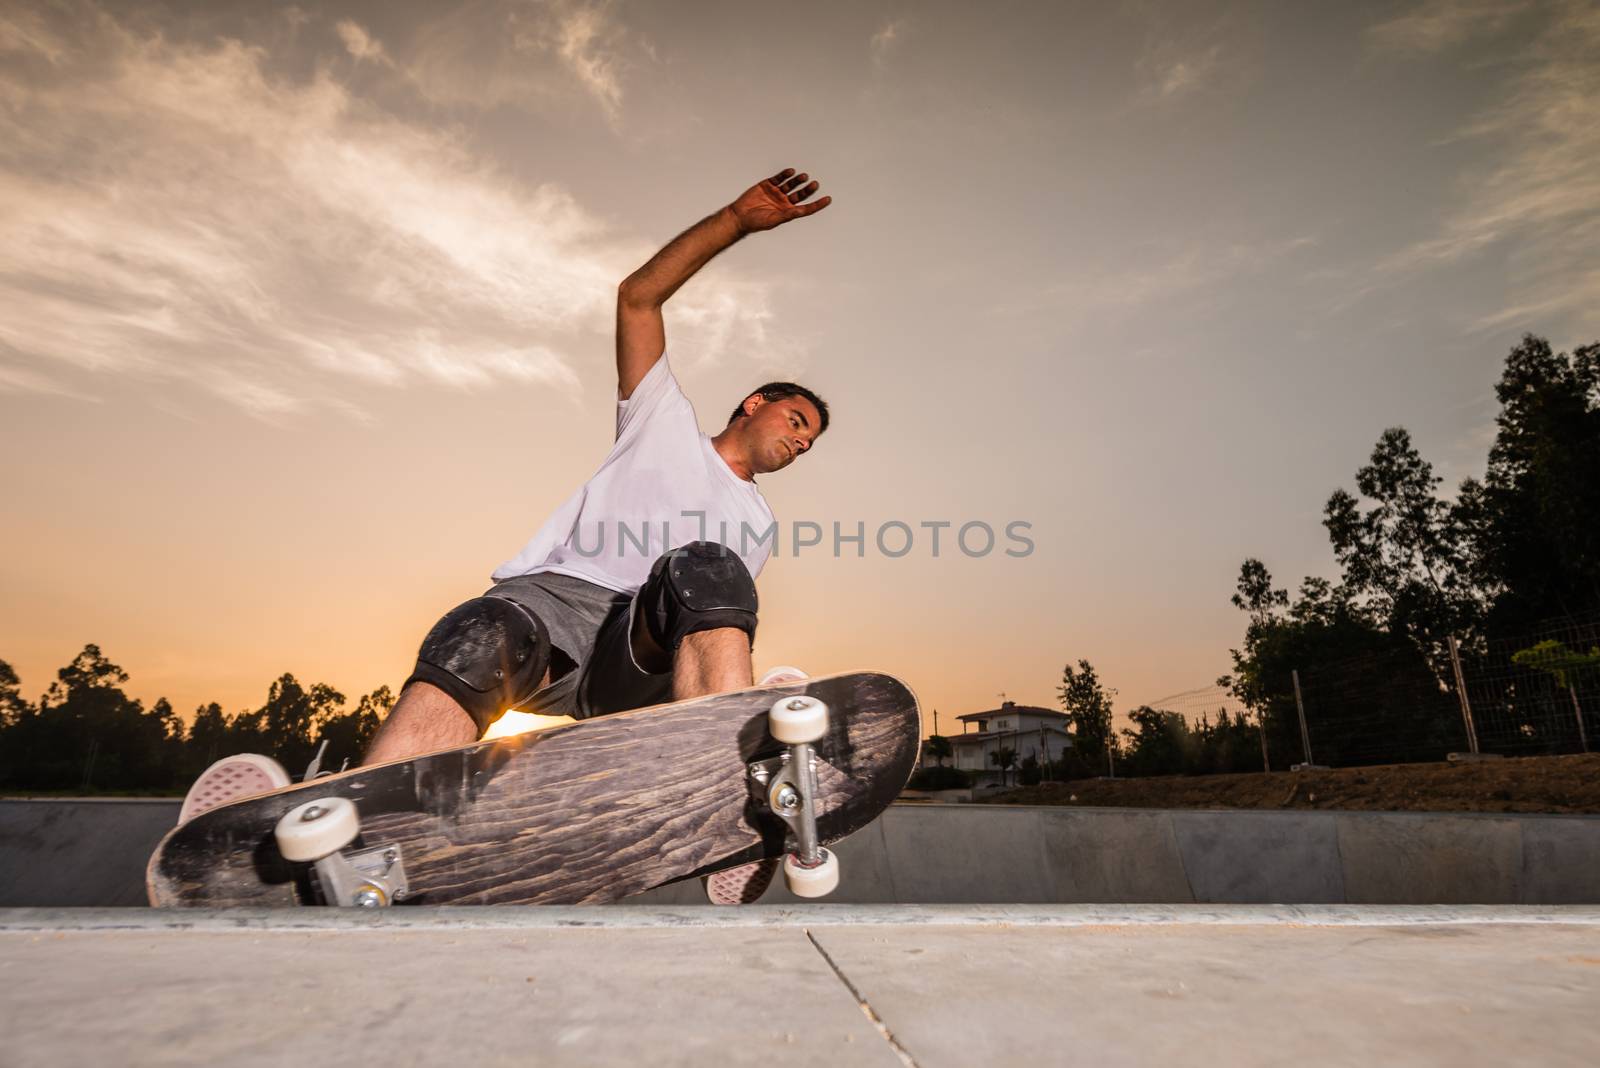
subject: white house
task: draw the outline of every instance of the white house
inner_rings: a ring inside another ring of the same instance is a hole
[[[957,716],[963,725],[963,733],[947,736],[952,746],[954,767],[973,773],[975,787],[1002,783],[1001,770],[992,762],[991,754],[1009,748],[1015,753],[1015,764],[1006,779],[1014,784],[1022,761],[1031,756],[1042,765],[1059,758],[1072,744],[1067,728],[1068,718],[1064,713],[1041,707],[1019,705],[1007,699],[998,709]]]

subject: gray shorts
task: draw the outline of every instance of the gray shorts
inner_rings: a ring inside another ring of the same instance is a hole
[[[672,672],[652,674],[639,667],[632,656],[631,639],[634,597],[571,576],[547,572],[515,577],[495,584],[483,595],[508,599],[532,610],[547,627],[553,649],[552,672],[567,671],[518,707],[532,713],[586,718],[670,701]]]

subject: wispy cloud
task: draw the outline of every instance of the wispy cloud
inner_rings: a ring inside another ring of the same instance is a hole
[[[869,42],[869,49],[873,63],[880,66],[886,63],[909,27],[909,21],[904,18],[889,18],[873,34]]]
[[[1459,138],[1496,144],[1493,164],[1467,169],[1455,189],[1447,191],[1449,207],[1436,233],[1390,256],[1382,266],[1391,272],[1413,271],[1463,261],[1493,249],[1505,255],[1510,283],[1506,306],[1485,316],[1478,325],[1490,328],[1573,313],[1585,329],[1600,326],[1600,224],[1600,65],[1593,59],[1600,49],[1600,9],[1583,2],[1544,7],[1545,23],[1527,47],[1505,58],[1511,68],[1494,107],[1459,130]],[[1440,49],[1499,25],[1485,4],[1435,5],[1404,36],[1394,29],[1378,38],[1387,45],[1405,41]]]
[[[566,98],[573,85],[597,104],[608,123],[615,127],[622,122],[626,70],[653,55],[651,44],[630,34],[609,3],[592,3],[581,0],[473,0],[451,7],[421,25],[402,49],[395,49],[408,76],[422,94],[434,102],[483,108],[501,106],[537,108]]]
[[[1455,46],[1475,37],[1497,33],[1531,7],[1531,0],[1426,0],[1407,13],[1374,25],[1367,32],[1373,46],[1383,50],[1405,53],[1431,53]]]
[[[1238,85],[1253,76],[1254,66],[1250,59],[1259,31],[1234,15],[1176,24],[1164,8],[1136,6],[1135,10],[1147,24],[1148,40],[1135,61],[1136,90],[1132,101],[1139,106],[1165,105],[1205,93]]]
[[[1183,55],[1167,55],[1157,59],[1152,58],[1145,66],[1146,82],[1143,94],[1146,99],[1152,101],[1170,100],[1199,91],[1207,86],[1217,73],[1222,52],[1221,46],[1215,44]]]
[[[29,12],[7,12],[0,21],[0,282],[0,389],[82,393],[85,375],[187,382],[265,418],[319,408],[345,411],[362,388],[441,384],[468,390],[520,383],[576,392],[573,357],[606,358],[616,282],[653,250],[633,236],[613,233],[560,186],[521,182],[472,152],[453,134],[383,112],[339,80],[325,62],[313,76],[289,82],[269,75],[267,51],[235,39],[192,44],[126,27],[104,14],[60,26]],[[721,272],[674,301],[704,359],[759,345],[766,315],[766,291]],[[327,47],[367,60],[395,57],[360,25],[313,23],[301,33],[321,32]]]
[[[579,7],[560,14],[557,33],[559,55],[581,82],[598,100],[608,116],[614,120],[620,112],[623,94],[618,72],[620,61],[618,55],[608,49],[608,39],[617,32],[600,8]]]
[[[360,25],[350,20],[342,20],[334,27],[350,55],[357,59],[392,65],[381,43],[377,41]]]
[[[1099,314],[1128,312],[1189,297],[1201,297],[1230,282],[1281,267],[1286,259],[1317,244],[1309,235],[1289,239],[1231,243],[1198,241],[1165,251],[1147,264],[1115,270],[1097,269],[1055,282],[1026,301],[1012,302],[994,310],[1003,315],[1029,314],[1043,311],[1069,320]]]

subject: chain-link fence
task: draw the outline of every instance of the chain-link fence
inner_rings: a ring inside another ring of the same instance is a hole
[[[1294,760],[1333,766],[1442,760],[1452,752],[1510,755],[1585,753],[1600,744],[1600,613],[1550,622],[1520,634],[1452,641],[1432,656],[1407,647],[1293,671],[1282,694],[1268,704],[1266,719],[1275,754],[1286,745],[1298,750]]]
[[[1348,766],[1439,761],[1454,753],[1517,756],[1600,751],[1600,612],[1547,622],[1518,634],[1450,640],[1428,652],[1404,641],[1360,656],[1305,664],[1286,673],[1254,707],[1247,707],[1225,687],[1204,686],[1144,703],[1143,707],[1182,717],[1176,740],[1171,727],[1134,721],[1132,712],[1122,726],[1122,752],[1136,763],[1142,749],[1167,751],[1159,766],[1175,765],[1183,771],[1287,769],[1294,765]]]
[[[1496,638],[1459,645],[1459,655],[1464,683],[1465,705],[1480,752],[1520,755],[1587,752],[1600,746],[1600,616],[1599,612],[1582,617],[1553,621],[1515,638]]]
[[[1440,677],[1440,669],[1419,653],[1395,649],[1292,671],[1283,699],[1273,702],[1277,730],[1272,731],[1275,752],[1293,756],[1293,762],[1331,766],[1438,761],[1453,751],[1470,749],[1456,695]]]

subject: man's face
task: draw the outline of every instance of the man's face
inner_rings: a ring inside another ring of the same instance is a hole
[[[758,395],[746,401],[745,410],[749,413],[742,432],[755,472],[773,472],[785,467],[810,448],[820,430],[820,414],[815,405],[803,397],[794,396],[768,401]]]

